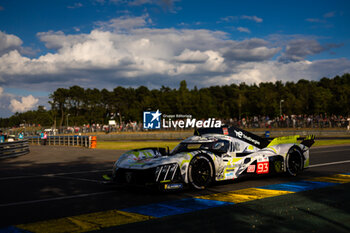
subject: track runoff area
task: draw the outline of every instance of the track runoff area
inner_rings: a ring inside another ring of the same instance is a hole
[[[236,180],[229,182],[218,183],[203,191],[185,190],[179,192],[163,193],[137,188],[123,188],[103,184],[102,176],[110,171],[113,163],[124,151],[110,150],[92,150],[84,148],[32,146],[30,155],[0,161],[0,233],[7,232],[133,232],[225,232],[233,230],[239,232],[350,232],[350,145],[340,146],[310,148],[310,168],[306,169],[299,177],[277,176],[266,176],[253,179]]]

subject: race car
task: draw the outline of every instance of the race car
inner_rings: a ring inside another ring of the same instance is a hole
[[[184,140],[171,151],[165,148],[148,148],[132,150],[125,153],[114,163],[112,174],[112,181],[118,184],[157,186],[163,190],[168,190],[181,189],[185,187],[191,187],[195,189],[204,189],[214,182],[237,179],[237,178],[250,175],[259,175],[275,173],[286,173],[291,176],[296,176],[305,168],[309,167],[309,149],[314,142],[314,136],[310,135],[306,137],[298,144],[298,135],[271,139],[263,138],[247,131],[234,127],[222,127],[220,128],[204,128],[196,129],[194,135]]]

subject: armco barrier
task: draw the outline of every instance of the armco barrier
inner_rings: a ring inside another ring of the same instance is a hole
[[[46,145],[54,145],[73,146],[79,146],[83,147],[92,148],[91,145],[91,136],[83,136],[76,135],[72,136],[48,136],[47,138]],[[42,141],[40,137],[38,136],[34,136],[32,137],[28,137],[29,144],[30,143],[34,145],[42,145]],[[95,144],[96,146],[96,141]]]
[[[182,140],[193,135],[194,130],[189,130],[185,131],[178,131],[160,132],[154,131],[146,132],[124,133],[97,134],[97,141],[115,141],[151,140]],[[350,137],[350,131],[342,129],[326,130],[318,129],[299,129],[287,130],[263,129],[259,129],[243,128],[243,129],[253,133],[262,137],[265,137],[265,132],[270,130],[270,138],[285,136],[296,135],[305,136],[310,134],[315,135],[319,139],[325,137]]]
[[[6,142],[0,143],[0,159],[3,158],[7,158],[14,157],[26,154],[30,152],[29,147],[28,140],[18,140],[20,141]]]

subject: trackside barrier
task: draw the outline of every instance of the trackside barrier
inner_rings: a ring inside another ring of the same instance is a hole
[[[92,136],[90,137],[91,143],[91,147],[89,148],[96,148],[97,144],[97,137],[96,136]]]
[[[48,136],[47,138],[46,145],[54,145],[73,146],[79,146],[83,147],[92,148],[92,137],[90,136],[83,136],[76,135],[72,136]],[[32,137],[28,137],[28,140],[30,144],[35,145],[41,145],[42,141],[40,137],[38,136],[34,136]],[[96,147],[96,139],[95,141],[95,149]]]
[[[0,159],[3,158],[7,158],[14,157],[26,154],[30,152],[28,140],[18,140],[20,141],[6,142],[0,143]]]

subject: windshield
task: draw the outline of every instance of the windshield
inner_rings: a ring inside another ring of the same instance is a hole
[[[223,153],[228,151],[229,147],[229,142],[224,140],[218,140],[220,141],[201,143],[181,143],[176,146],[171,152],[170,154],[175,154],[179,153],[184,152],[199,150],[207,150],[215,152]]]

